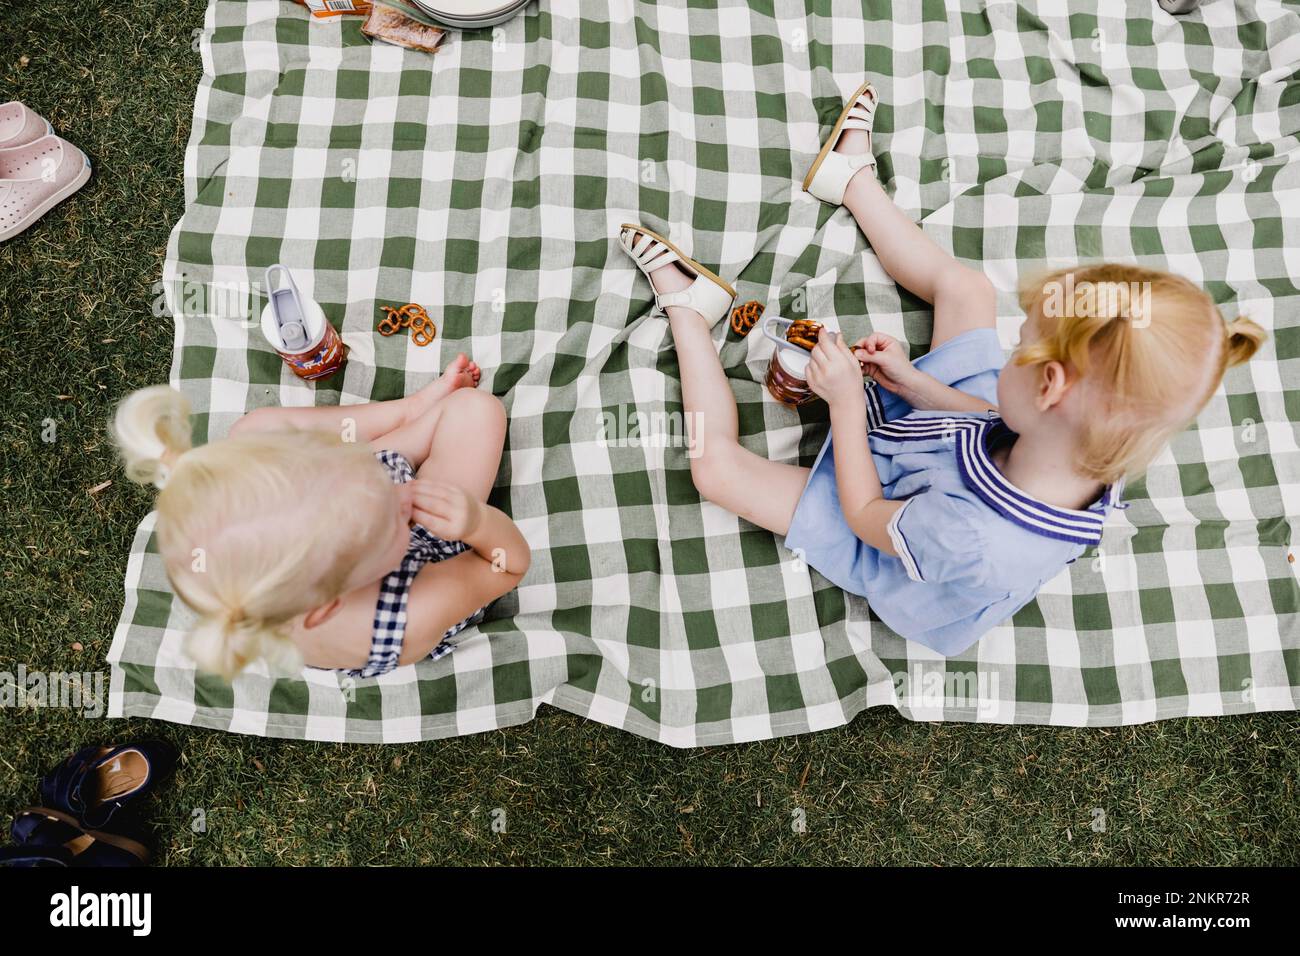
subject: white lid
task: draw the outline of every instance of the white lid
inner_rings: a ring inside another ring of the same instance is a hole
[[[799,348],[796,353],[795,349],[783,348],[776,348],[776,357],[781,366],[790,374],[802,380],[806,380],[807,368],[811,358],[810,354]]]
[[[304,323],[310,344],[300,351],[306,351],[318,345],[323,337],[326,319],[323,311],[317,302],[301,296]],[[272,304],[268,302],[264,307],[260,319],[261,331],[268,342],[278,351],[291,351],[286,348],[280,335]]]

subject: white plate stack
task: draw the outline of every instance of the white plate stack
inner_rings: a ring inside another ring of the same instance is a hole
[[[494,26],[515,16],[530,0],[412,0],[416,5],[440,23],[455,29],[468,30]]]

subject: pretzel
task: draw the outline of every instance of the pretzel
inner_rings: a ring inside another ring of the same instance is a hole
[[[757,301],[751,300],[733,309],[730,320],[731,328],[738,336],[743,337],[749,333],[762,315],[764,310],[763,305]]]
[[[378,330],[382,335],[390,336],[402,329],[411,329],[411,342],[419,346],[426,346],[433,342],[437,333],[436,327],[424,307],[417,303],[409,303],[399,308],[384,306],[379,307],[387,315],[378,323]]]
[[[424,310],[412,313],[410,320],[411,340],[418,346],[426,346],[432,342],[436,336],[436,328]]]
[[[787,341],[810,352],[815,348],[822,330],[822,325],[812,320],[800,319],[792,322],[786,332]]]

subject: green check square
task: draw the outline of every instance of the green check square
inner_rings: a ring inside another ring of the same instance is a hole
[[[696,537],[674,537],[670,542],[674,572],[678,574],[707,574],[710,570],[705,538]]]
[[[730,720],[734,696],[732,685],[723,683],[696,689],[695,694],[695,721],[702,725]]]
[[[629,645],[653,649],[657,649],[661,644],[660,632],[661,626],[660,615],[655,611],[635,606],[628,608],[628,619],[627,640]]]
[[[1092,706],[1104,706],[1118,704],[1122,702],[1116,671],[1113,667],[1085,667],[1080,670],[1088,704]]]
[[[759,641],[787,637],[791,634],[788,605],[784,602],[755,602],[750,605],[750,617],[755,640]]]
[[[649,476],[643,472],[626,472],[613,474],[612,479],[616,502],[620,508],[627,508],[650,505],[653,499]]]
[[[578,479],[573,477],[545,479],[542,484],[546,500],[548,513],[552,515],[562,513],[582,510],[583,503]]]
[[[340,69],[335,72],[335,94],[340,99],[365,100],[369,98],[370,90],[370,75],[368,71],[357,69]]]
[[[1017,663],[1015,670],[1016,675],[1015,698],[1018,702],[1049,704],[1053,702],[1053,685],[1051,677],[1051,669],[1048,665],[1025,663]]]
[[[495,699],[498,704],[532,699],[533,694],[529,666],[526,660],[508,663],[494,664],[492,668],[492,683]]]

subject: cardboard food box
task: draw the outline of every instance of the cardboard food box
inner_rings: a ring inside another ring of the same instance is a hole
[[[328,18],[349,15],[369,15],[373,6],[369,0],[294,0],[299,4],[307,7],[311,12],[313,17],[322,18]]]

